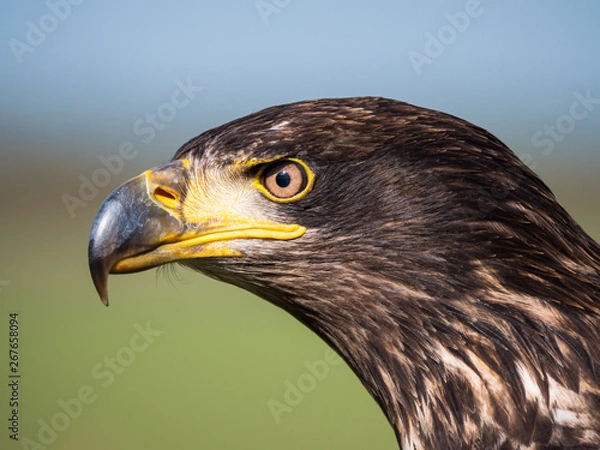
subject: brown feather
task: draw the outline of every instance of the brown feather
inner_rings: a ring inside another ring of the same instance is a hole
[[[270,108],[206,132],[184,145],[174,158],[193,157],[199,165],[219,166],[255,158],[295,157],[304,159],[317,173],[313,191],[298,202],[282,205],[277,214],[308,228],[306,235],[294,241],[254,245],[246,258],[216,258],[186,263],[210,275],[240,286],[284,308],[316,332],[343,356],[381,407],[394,428],[400,445],[407,449],[527,449],[600,448],[600,248],[559,204],[549,188],[499,140],[479,127],[450,115],[383,98],[351,98],[310,101]]]

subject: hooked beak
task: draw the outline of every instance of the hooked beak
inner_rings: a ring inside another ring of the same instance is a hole
[[[89,240],[88,253],[90,270],[95,287],[103,303],[108,306],[107,282],[109,273],[130,273],[144,270],[171,262],[193,258],[245,256],[240,252],[227,247],[227,240],[252,238],[288,240],[302,236],[307,229],[298,224],[284,224],[226,213],[221,214],[217,199],[208,197],[201,200],[212,215],[208,216],[196,211],[199,200],[195,199],[194,208],[186,208],[186,199],[190,177],[190,160],[175,160],[163,166],[147,171],[125,183],[112,192],[100,207],[92,226]]]

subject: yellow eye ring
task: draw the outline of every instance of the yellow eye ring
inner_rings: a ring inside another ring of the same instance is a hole
[[[296,201],[302,198],[311,190],[314,180],[314,175],[312,171],[304,161],[294,158],[284,158],[271,161],[264,162],[260,168],[253,183],[258,190],[270,200],[280,203],[286,203]]]

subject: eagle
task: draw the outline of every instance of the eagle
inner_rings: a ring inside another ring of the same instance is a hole
[[[312,100],[271,107],[204,132],[183,145],[168,164],[147,171],[118,187],[102,204],[92,226],[88,249],[91,277],[102,300],[106,305],[108,273],[131,273],[175,262],[246,290],[284,309],[322,338],[347,362],[385,414],[402,449],[600,449],[600,246],[569,215],[550,190],[507,146],[486,130],[451,115],[386,98],[356,97]]]

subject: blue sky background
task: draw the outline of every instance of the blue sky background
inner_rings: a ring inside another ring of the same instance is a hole
[[[74,7],[66,18],[19,62],[9,42],[14,39],[27,44],[28,20],[37,26],[52,9],[43,1],[4,2],[0,8],[0,80],[2,151],[17,156],[71,156],[84,163],[99,152],[114,152],[121,141],[136,138],[131,129],[136,120],[168,100],[177,79],[189,79],[204,90],[187,107],[177,111],[177,115],[143,151],[167,159],[186,139],[223,122],[270,105],[311,98],[363,95],[382,95],[449,112],[490,129],[519,153],[541,154],[541,148],[531,146],[531,137],[546,124],[554,124],[560,116],[567,113],[577,91],[600,97],[600,26],[600,3],[592,0],[575,2],[555,1],[509,2],[481,0],[467,26],[418,74],[407,55],[412,51],[425,55],[426,33],[436,36],[449,24],[448,15],[464,11],[469,1],[386,1],[249,0],[156,2],[136,0],[124,2],[86,0]],[[555,147],[552,157],[598,159],[597,139],[600,111],[600,104]],[[270,16],[260,15],[259,7],[270,4]]]

